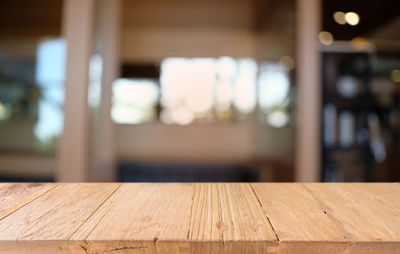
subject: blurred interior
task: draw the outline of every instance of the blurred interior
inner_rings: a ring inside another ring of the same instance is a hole
[[[400,11],[397,1],[259,0],[37,0],[1,0],[0,5],[0,181],[89,181],[164,182],[224,181],[233,182],[262,181],[318,181],[331,182],[400,181]]]

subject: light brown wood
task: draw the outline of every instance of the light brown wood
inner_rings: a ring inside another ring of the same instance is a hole
[[[279,184],[277,183],[269,184],[256,183],[252,185],[264,209],[266,215],[270,219],[279,240],[286,241],[341,241],[345,240],[345,231],[338,225],[326,214],[322,205],[306,190],[302,184]]]
[[[194,185],[194,190],[190,228],[188,234],[188,241],[197,242],[201,249],[202,253],[232,253],[235,251],[241,253],[265,253],[270,245],[274,245],[277,239],[268,219],[265,215],[253,190],[249,184],[219,183],[214,184],[206,183],[199,183]]]
[[[0,253],[10,254],[41,253],[76,253],[80,254],[95,253],[287,253],[363,253],[400,253],[400,184],[395,183],[381,184],[251,183],[122,183],[107,183],[17,184],[5,183],[0,185]]]
[[[14,254],[25,253],[39,253],[43,254],[62,253],[84,253],[80,243],[75,241],[69,241],[69,238],[83,225],[86,220],[92,216],[95,212],[111,195],[120,185],[115,183],[111,184],[88,184],[70,183],[68,184],[60,184],[52,189],[16,211],[0,221],[0,253]]]
[[[312,194],[324,207],[330,215],[336,219],[347,233],[349,240],[356,242],[383,241],[391,242],[400,241],[400,220],[399,211],[384,203],[379,202],[368,194],[348,184],[309,184],[306,187]]]
[[[190,184],[171,184],[162,183],[158,184],[123,184],[120,188],[113,196],[98,212],[105,215],[99,220],[95,227],[89,227],[85,229],[89,232],[86,237],[87,244],[86,248],[99,252],[103,251],[108,252],[126,248],[132,251],[136,249],[140,253],[152,253],[160,244],[171,253],[179,253],[178,248],[182,247],[179,242],[186,243],[189,226],[193,191],[193,186]],[[82,230],[72,237],[72,239],[81,240]],[[174,244],[168,244],[171,240]]]
[[[0,185],[0,220],[4,218],[8,215],[22,207],[38,197],[56,186],[55,184],[31,183],[17,184],[19,183],[5,183]]]
[[[382,202],[389,206],[390,206],[400,211],[400,188],[399,183],[386,184],[384,185],[377,183],[366,184],[364,183],[357,183],[359,184],[354,184],[353,186],[362,190],[369,194],[374,198],[375,198],[380,202]]]

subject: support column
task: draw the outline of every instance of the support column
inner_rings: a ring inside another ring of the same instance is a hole
[[[93,113],[92,125],[93,135],[90,180],[100,182],[113,181],[117,180],[116,159],[115,136],[114,124],[111,117],[112,97],[112,84],[119,76],[120,61],[119,54],[120,45],[121,13],[121,0],[97,0],[96,37],[96,45],[97,43],[96,54],[100,55],[103,61],[101,84],[101,92],[100,105]]]
[[[63,29],[64,37],[67,43],[67,57],[65,83],[64,124],[64,129],[60,141],[58,150],[56,180],[64,182],[80,182],[88,180],[89,152],[89,130],[88,103],[89,63],[92,50],[93,17],[94,9],[94,0],[64,0],[63,13]]]
[[[297,62],[296,66],[297,86],[297,108],[298,114],[296,133],[296,145],[295,149],[296,157],[295,180],[302,182],[320,181],[320,160],[321,156],[320,147],[320,131],[321,122],[320,118],[321,104],[321,86],[320,75],[321,71],[318,38],[318,34],[321,30],[321,0],[297,0],[297,18],[296,27],[297,37],[296,41],[297,49]]]

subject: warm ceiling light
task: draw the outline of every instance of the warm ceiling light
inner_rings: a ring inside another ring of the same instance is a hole
[[[329,45],[333,43],[333,36],[330,32],[324,31],[323,31],[319,33],[318,37],[321,43],[325,45]]]
[[[370,44],[366,38],[362,37],[354,37],[350,42],[353,47],[357,50],[367,50],[370,45]]]
[[[345,15],[345,19],[347,23],[353,26],[357,25],[359,23],[360,19],[358,14],[354,12],[347,12]]]
[[[333,15],[334,20],[339,24],[343,25],[346,24],[345,13],[340,11],[336,12]]]

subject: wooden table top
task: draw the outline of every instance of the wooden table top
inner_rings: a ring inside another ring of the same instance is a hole
[[[377,253],[400,253],[400,184],[396,183],[323,184],[319,183],[305,184],[295,183],[102,183],[1,183],[0,188],[0,253],[45,253],[99,253],[241,253]]]

